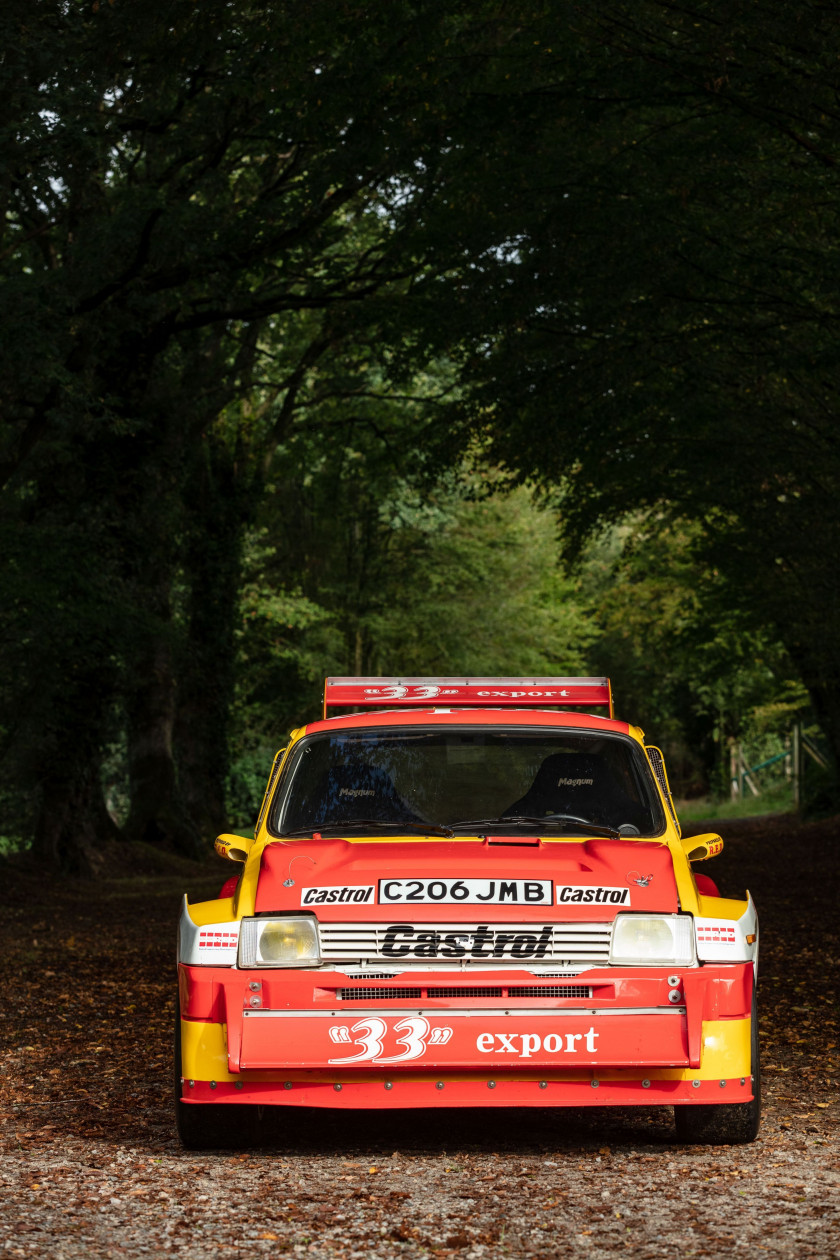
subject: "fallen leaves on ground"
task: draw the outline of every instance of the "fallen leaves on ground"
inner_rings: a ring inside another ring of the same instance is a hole
[[[718,877],[723,894],[739,895],[749,886],[761,915],[760,1019],[766,1104],[760,1140],[747,1147],[702,1148],[676,1146],[669,1110],[604,1109],[405,1113],[284,1113],[263,1144],[247,1152],[187,1153],[174,1137],[171,1101],[175,923],[182,890],[212,895],[205,868],[196,866],[191,883],[153,876],[91,885],[49,883],[12,868],[0,932],[0,1015],[3,1031],[1,1188],[5,1254],[74,1260],[92,1256],[276,1257],[304,1255],[342,1260],[436,1256],[483,1260],[574,1255],[715,1256],[748,1247],[765,1256],[827,1257],[840,1252],[837,997],[840,820],[807,824],[780,817],[725,824],[725,854],[702,867]]]

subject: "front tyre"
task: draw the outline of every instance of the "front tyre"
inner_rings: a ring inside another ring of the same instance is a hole
[[[253,1139],[257,1108],[249,1105],[201,1103],[197,1104],[184,1103],[181,1098],[182,1061],[180,1003],[176,999],[174,1046],[174,1095],[176,1128],[181,1145],[188,1150],[227,1149],[248,1145]]]
[[[750,1143],[757,1137],[760,1122],[761,1106],[761,1088],[758,1019],[754,990],[751,1014],[751,1069],[754,1098],[748,1103],[720,1104],[678,1105],[674,1107],[677,1137],[680,1142],[688,1144],[728,1145]]]

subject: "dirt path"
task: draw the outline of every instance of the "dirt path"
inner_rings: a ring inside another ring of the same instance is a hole
[[[53,888],[16,874],[0,932],[3,1048],[0,1255],[66,1258],[111,1256],[256,1257],[456,1257],[460,1260],[629,1254],[646,1258],[743,1254],[808,1257],[840,1256],[840,1089],[837,996],[840,820],[802,827],[776,819],[726,825],[727,852],[713,864],[725,894],[750,888],[760,908],[762,936],[761,1024],[766,1103],[760,1140],[750,1146],[712,1149],[676,1146],[667,1111],[459,1112],[330,1115],[289,1112],[257,1150],[199,1155],[180,1151],[172,1130],[170,1095],[175,890],[172,878]]]

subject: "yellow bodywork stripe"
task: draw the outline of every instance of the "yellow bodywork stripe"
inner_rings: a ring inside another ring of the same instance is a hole
[[[226,1025],[181,1019],[182,1068],[180,1073],[185,1079],[227,1081],[239,1079],[228,1071],[228,1061]]]
[[[229,897],[190,904],[188,908],[189,915],[195,925],[202,926],[209,923],[227,922],[236,918],[233,898]]]

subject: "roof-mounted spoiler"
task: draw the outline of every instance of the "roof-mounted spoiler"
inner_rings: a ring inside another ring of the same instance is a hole
[[[536,708],[563,707],[607,707],[611,719],[614,715],[610,680],[604,677],[542,678],[359,677],[328,677],[325,681],[323,713],[325,719],[330,708],[407,707],[429,707],[431,702],[449,707],[532,707]]]

